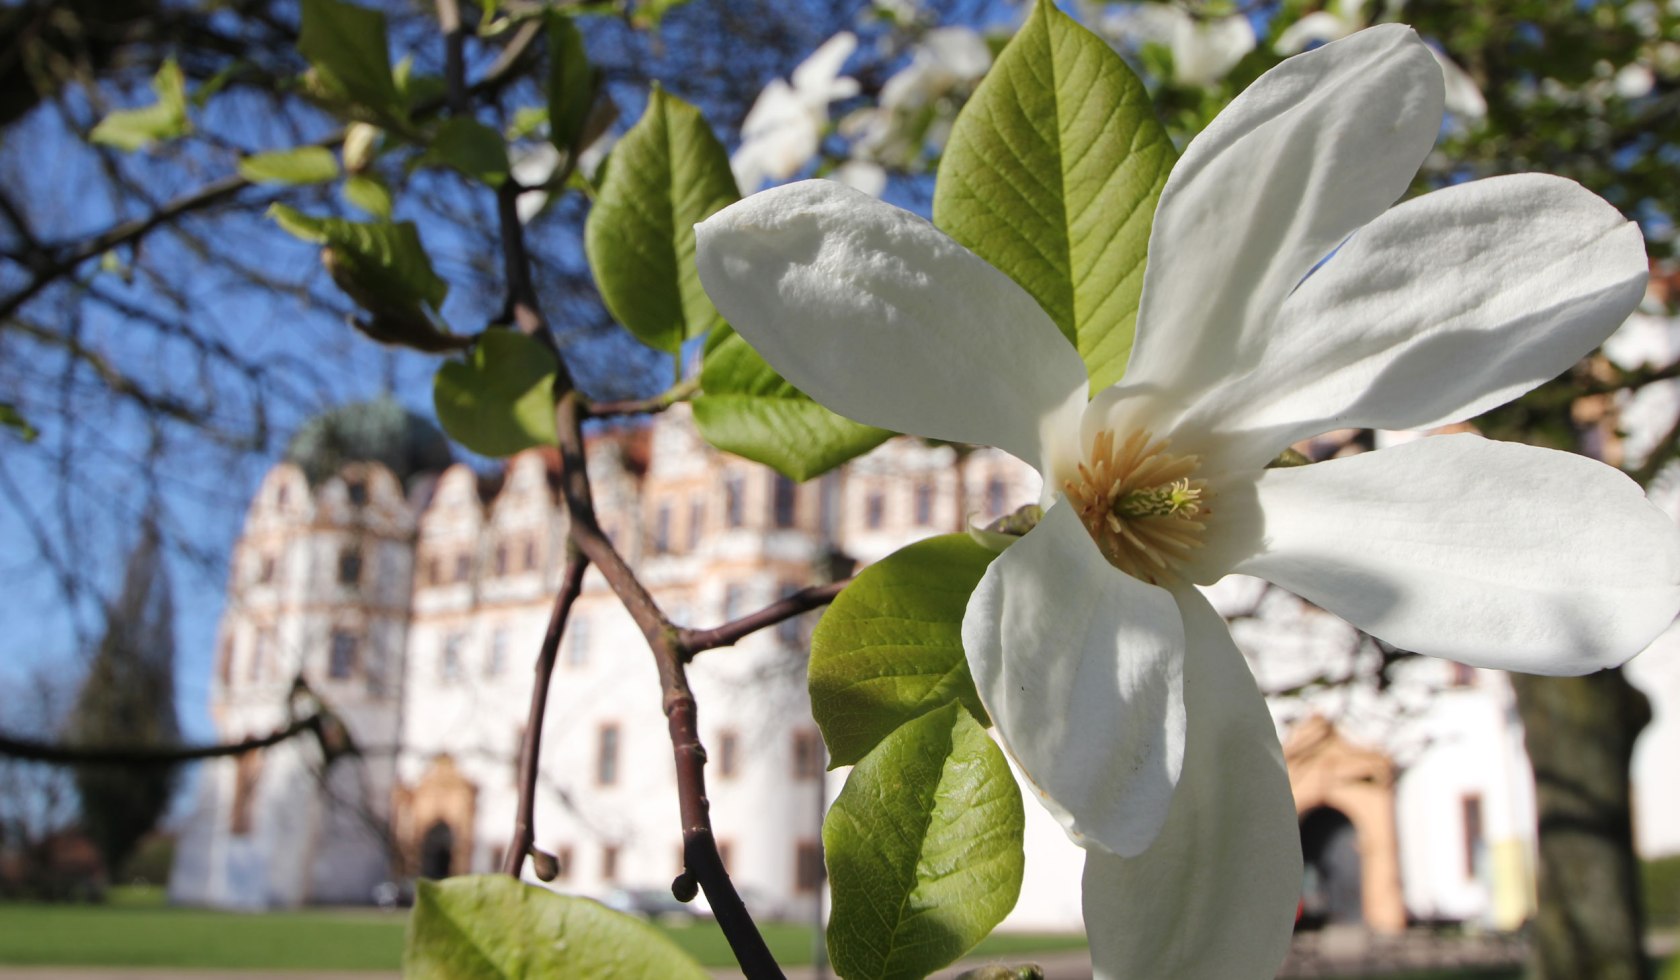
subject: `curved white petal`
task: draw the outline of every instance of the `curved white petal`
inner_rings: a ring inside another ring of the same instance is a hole
[[[697,264],[702,283],[724,318],[788,381],[830,409],[858,421],[934,438],[996,446],[1037,467],[1073,451],[1088,382],[1082,361],[1070,343],[1024,289],[919,217],[832,181],[812,179],[751,196],[696,226]]]
[[[1202,87],[1215,84],[1255,47],[1256,37],[1247,16],[1235,15],[1205,21],[1187,16],[1179,19],[1172,42],[1175,80],[1181,85]]]
[[[1301,467],[1267,470],[1257,485],[1265,523],[1265,550],[1234,568],[1281,585],[1402,649],[1449,658],[1472,665],[1547,674],[1579,674],[1620,664],[1645,648],[1680,612],[1680,531],[1627,477],[1605,465],[1574,454],[1457,435],[1428,438],[1371,453]]]
[[[824,109],[828,102],[849,97],[858,91],[858,83],[853,79],[840,77],[841,68],[857,47],[857,37],[849,31],[842,31],[831,37],[816,49],[791,72],[792,85],[808,103]]]
[[[1302,52],[1311,44],[1337,40],[1349,36],[1359,25],[1351,20],[1326,11],[1316,11],[1301,18],[1282,32],[1273,46],[1280,55],[1289,56]]]
[[[1192,396],[1247,368],[1266,346],[1268,328],[1283,300],[1308,272],[1351,233],[1399,199],[1435,140],[1443,116],[1442,74],[1429,51],[1409,28],[1386,24],[1285,61],[1247,88],[1191,143],[1168,177],[1152,227],[1136,337],[1126,382]]]
[[[1064,502],[1051,507],[1037,527],[993,561],[971,597],[963,623],[963,639],[975,685],[1005,747],[1028,777],[1039,798],[1077,843],[1132,856],[1143,851],[1159,832],[1180,773],[1185,720],[1182,686],[1183,627],[1171,594],[1120,573],[1101,556],[1073,508]]]
[[[1569,368],[1616,329],[1638,305],[1649,277],[1641,230],[1600,198],[1569,180],[1545,175],[1515,175],[1457,185],[1401,204],[1363,228],[1291,295],[1248,372],[1211,391],[1189,412],[1200,428],[1233,435],[1229,466],[1262,465],[1291,442],[1340,427],[1429,428],[1470,417],[1510,400]]]
[[[1083,890],[1084,912],[1095,974],[1098,979],[1171,978],[1175,980],[1241,980],[1273,977],[1287,952],[1302,879],[1302,861],[1296,815],[1281,751],[1270,714],[1224,622],[1198,592],[1185,590],[1179,594],[1187,642],[1184,689],[1188,726],[1183,773],[1165,827],[1153,845],[1138,858],[1121,858],[1092,851],[1087,858]]]

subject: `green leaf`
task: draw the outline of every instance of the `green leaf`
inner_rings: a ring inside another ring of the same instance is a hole
[[[419,165],[447,166],[470,178],[478,180],[492,187],[499,187],[508,178],[509,162],[505,143],[498,132],[470,118],[456,117],[448,120],[439,127],[428,148],[419,161]]]
[[[531,135],[548,122],[548,110],[546,106],[523,106],[516,110],[511,121],[502,134],[508,142],[515,142]]]
[[[330,92],[379,116],[401,117],[405,115],[392,74],[387,43],[386,20],[381,12],[338,0],[302,0],[298,50],[313,66],[322,85]]]
[[[187,114],[187,101],[183,76],[174,58],[164,61],[150,83],[157,100],[148,106],[111,112],[90,131],[89,138],[92,142],[116,147],[127,152],[134,152],[155,143],[177,138],[191,132],[191,124]]]
[[[953,703],[904,724],[858,763],[824,820],[823,839],[832,891],[832,913],[827,935],[829,954],[838,974],[848,980],[893,980],[923,977],[955,960],[985,937],[1016,903],[1022,881],[1024,816],[1020,791],[1000,750],[971,716]]]
[[[495,457],[506,456],[533,446],[556,444],[553,389],[557,366],[550,352],[538,341],[514,330],[492,329],[484,332],[465,361],[448,361],[439,368],[434,380],[434,404],[439,421],[450,436],[478,454]]]
[[[739,198],[726,153],[697,109],[656,87],[640,120],[624,135],[607,162],[598,198],[586,221],[585,248],[597,284],[610,313],[646,345],[676,353],[684,340],[706,333],[720,318],[701,286],[694,262],[694,225]]]
[[[548,67],[546,83],[551,141],[563,153],[571,153],[577,147],[589,114],[595,91],[594,74],[587,59],[581,35],[569,17],[551,10],[547,15]]]
[[[356,174],[347,178],[341,188],[341,194],[346,201],[361,210],[380,219],[389,220],[392,212],[392,198],[389,190],[383,182],[376,178],[365,174]]]
[[[32,442],[38,437],[39,433],[16,408],[12,403],[0,401],[0,425],[11,430],[25,442]]]
[[[852,765],[907,721],[954,702],[962,704],[981,724],[990,724],[972,680],[962,644],[961,625],[969,598],[995,555],[965,534],[949,534],[918,541],[865,568],[825,611],[812,636],[808,675],[812,711],[827,744],[833,766]]]
[[[360,223],[334,217],[310,217],[282,204],[273,204],[268,213],[287,232],[299,238],[328,246],[335,281],[365,308],[378,313],[423,302],[434,308],[442,307],[449,285],[435,274],[413,222],[382,222]],[[347,285],[342,276],[348,277],[353,285]]]
[[[239,174],[254,183],[312,184],[336,179],[341,172],[338,163],[331,150],[316,146],[307,146],[286,150],[258,154],[242,159],[238,165]]]
[[[1040,1],[958,117],[939,168],[933,208],[935,222],[951,236],[1012,277],[1036,299],[1078,349],[1087,366],[1093,392],[1109,386],[1122,376],[1131,350],[1153,212],[1175,155],[1142,83],[1109,46],[1044,0]]]
[[[441,881],[420,880],[406,935],[402,973],[408,980],[497,980],[533,977],[587,977],[593,980],[639,980],[656,977],[678,980],[707,980],[709,974],[657,928],[588,899],[563,895],[501,875],[458,876]]]
[[[701,434],[713,446],[764,464],[797,481],[808,480],[878,446],[893,434],[889,431],[853,422],[819,405],[776,374],[757,352],[726,325],[720,325],[707,340],[701,375],[702,394],[693,401],[694,416]]]

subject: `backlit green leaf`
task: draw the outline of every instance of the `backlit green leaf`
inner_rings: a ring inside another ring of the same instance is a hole
[[[340,170],[338,161],[330,150],[316,146],[305,146],[291,149],[253,155],[240,161],[238,171],[245,178],[255,183],[313,184],[332,180],[339,176]]]
[[[439,421],[450,436],[478,454],[495,457],[506,456],[536,445],[556,445],[553,388],[557,367],[551,353],[538,341],[519,332],[493,328],[482,334],[466,360],[443,363],[434,378],[434,404]]]
[[[440,126],[420,161],[421,165],[443,166],[497,188],[506,180],[509,172],[509,162],[505,143],[497,131],[470,118],[456,117],[448,120]]]
[[[953,702],[904,724],[857,764],[824,821],[823,838],[834,904],[827,934],[829,954],[838,974],[848,980],[906,980],[923,977],[955,960],[985,937],[1016,903],[1022,881],[1024,816],[1021,795],[1001,751],[972,717]]]
[[[133,152],[155,143],[177,138],[192,131],[186,108],[187,102],[183,75],[172,57],[164,62],[150,83],[157,100],[148,106],[111,112],[94,127],[88,136],[92,142],[116,147],[127,152]]]
[[[379,179],[366,174],[355,174],[346,179],[341,188],[341,194],[348,203],[377,218],[388,220],[391,216],[393,203],[389,189]]]
[[[17,409],[12,403],[0,401],[0,426],[9,429],[25,442],[33,442],[38,436],[38,432]]]
[[[1120,379],[1130,354],[1154,208],[1175,156],[1170,140],[1155,117],[1144,85],[1109,46],[1044,0],[1040,1],[958,117],[939,169],[933,208],[935,224],[1012,277],[1036,299],[1078,349],[1087,366],[1093,392]]]
[[[301,0],[301,25],[297,49],[312,65],[322,86],[333,95],[370,110],[374,115],[399,117],[403,115],[389,57],[385,17],[382,13],[356,4],[339,0]]]
[[[546,82],[551,141],[563,153],[571,152],[581,136],[589,114],[594,94],[594,74],[587,59],[582,38],[571,18],[551,10],[547,15],[548,63]]]
[[[675,353],[684,340],[703,334],[720,321],[701,285],[694,264],[694,225],[739,198],[725,151],[697,109],[657,88],[651,93],[644,116],[621,139],[606,163],[598,198],[586,221],[586,251],[597,284],[610,313],[647,346]]]
[[[716,447],[770,466],[793,480],[808,480],[876,447],[892,435],[889,431],[857,423],[829,411],[779,377],[746,341],[723,324],[708,337],[701,374],[702,394],[693,401],[694,416],[702,437]]]
[[[812,636],[808,680],[813,714],[823,733],[834,767],[854,764],[901,725],[929,711],[957,701],[984,725],[989,723],[971,677],[962,644],[961,625],[969,598],[995,554],[962,533],[929,538],[908,546],[865,568],[825,611]]]
[[[672,980],[707,980],[709,974],[658,929],[635,918],[608,909],[593,900],[560,894],[501,875],[456,876],[442,881],[419,880],[405,940],[402,974],[410,980],[508,980],[539,977],[639,980],[656,977]]]
[[[270,207],[269,214],[289,234],[328,246],[340,268],[334,269],[334,280],[368,310],[382,313],[385,307],[423,302],[434,308],[442,307],[449,285],[435,274],[413,222],[353,222],[337,217],[310,217],[279,203]],[[371,295],[361,296],[339,278],[341,270],[347,271],[357,288]]]

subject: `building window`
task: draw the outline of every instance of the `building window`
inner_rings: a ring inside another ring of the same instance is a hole
[[[866,527],[872,530],[881,528],[884,522],[885,512],[885,497],[879,490],[871,490],[866,497],[865,504],[865,521]]]
[[[527,571],[536,570],[538,562],[538,551],[536,539],[532,537],[525,540],[523,548],[523,569]]]
[[[690,503],[689,523],[687,530],[687,546],[689,551],[693,551],[698,548],[704,528],[705,506],[703,497],[695,496]]]
[[[360,582],[362,573],[363,561],[359,548],[345,548],[340,552],[338,566],[338,581],[345,585],[355,585]]]
[[[499,544],[494,551],[493,561],[494,575],[498,577],[504,576],[508,573],[509,555],[507,544]]]
[[[257,783],[261,770],[261,752],[253,751],[239,756],[236,762],[234,791],[230,814],[230,832],[235,835],[244,835],[250,832],[252,823],[252,812]]]
[[[328,671],[329,678],[340,680],[348,679],[355,673],[358,645],[356,636],[350,632],[336,629],[331,635]]]
[[[487,677],[498,677],[505,672],[508,656],[509,638],[507,629],[499,626],[492,634],[489,652],[486,660],[485,673]]]
[[[726,871],[731,861],[732,846],[730,841],[722,840],[714,842],[721,862],[724,866]]]
[[[790,647],[798,647],[801,643],[801,621],[799,616],[791,616],[777,623],[777,635],[780,642],[784,645]],[[798,584],[793,582],[783,582],[780,587],[780,598],[786,599],[797,593],[800,589]]]
[[[986,505],[988,513],[995,517],[1003,516],[1006,512],[1007,502],[1007,489],[1003,480],[995,476],[988,480],[986,487]]]
[[[618,873],[619,846],[615,845],[603,845],[601,859],[601,877],[603,881],[616,881]]]
[[[217,661],[217,671],[219,680],[222,687],[230,687],[233,679],[234,665],[234,652],[235,648],[233,633],[224,634],[219,645]]]
[[[427,565],[427,581],[434,585],[439,584],[443,581],[442,566],[441,559],[435,556],[428,558]]]
[[[1484,848],[1483,831],[1482,797],[1478,794],[1466,794],[1461,799],[1461,810],[1463,833],[1464,870],[1466,878],[1476,879]]]
[[[797,486],[791,479],[777,473],[773,480],[772,505],[772,516],[774,527],[783,529],[795,527],[797,513]]]
[[[617,723],[609,723],[601,726],[599,730],[596,770],[597,784],[604,786],[617,785],[618,779],[620,731]]]
[[[276,642],[274,629],[269,628],[259,630],[256,634],[251,657],[248,666],[248,680],[253,682],[266,679],[273,669]]]
[[[357,507],[365,506],[368,501],[368,490],[366,482],[361,480],[351,480],[346,485],[347,496],[351,505]]]
[[[465,636],[460,633],[451,633],[445,637],[440,655],[439,674],[442,681],[459,681],[463,675],[462,651],[465,644]]]
[[[471,563],[470,557],[467,553],[462,553],[457,555],[454,562],[453,573],[454,581],[459,582],[465,581],[469,578]]]
[[[672,510],[668,503],[661,503],[657,509],[655,516],[652,538],[652,549],[654,554],[659,555],[667,554],[670,550],[671,526]]]
[[[933,524],[934,487],[928,482],[919,482],[914,488],[914,517],[916,525],[925,527]]]
[[[737,775],[739,760],[739,740],[736,732],[729,730],[720,733],[717,742],[717,751],[718,771],[720,778],[729,779]]]
[[[730,475],[725,482],[725,523],[728,528],[740,528],[744,522],[744,497],[745,489],[743,479],[737,475]]]
[[[726,621],[732,621],[741,617],[745,613],[746,591],[744,586],[738,583],[727,584],[725,591],[723,616]]]
[[[283,507],[288,503],[289,497],[289,486],[285,484],[281,484],[277,489],[275,496],[275,502],[278,507]]]
[[[569,845],[561,845],[554,848],[553,853],[556,860],[556,875],[555,880],[568,880],[571,874],[573,865],[573,848]]]
[[[792,743],[792,774],[795,779],[812,779],[821,776],[824,765],[824,755],[819,736],[816,732],[807,730],[793,732]]]
[[[276,573],[277,560],[271,555],[262,555],[259,560],[257,580],[261,584],[269,584],[274,580]]]
[[[797,893],[812,893],[821,888],[824,878],[823,854],[820,843],[814,840],[801,840],[796,843],[794,888]]]
[[[590,655],[591,631],[590,620],[585,616],[574,614],[568,627],[567,662],[570,667],[580,667],[587,664]]]

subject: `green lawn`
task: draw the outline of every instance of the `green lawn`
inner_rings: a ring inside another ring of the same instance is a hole
[[[394,970],[399,967],[406,913],[355,909],[307,910],[256,914],[167,907],[158,889],[115,889],[106,905],[0,904],[0,965],[80,965],[235,969],[256,968],[311,970]],[[732,966],[735,961],[715,923],[664,927],[671,938],[706,966]],[[810,963],[813,931],[804,924],[765,923],[760,927],[773,954],[786,966]],[[1084,947],[1084,936],[991,936],[976,950],[977,954],[1006,956]]]

